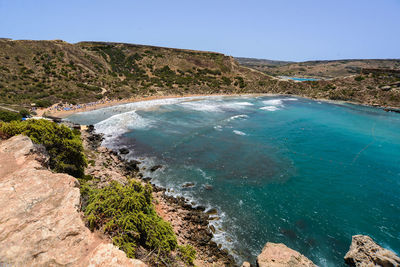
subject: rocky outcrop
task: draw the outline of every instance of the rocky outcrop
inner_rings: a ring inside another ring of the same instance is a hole
[[[385,267],[400,266],[400,258],[393,252],[389,250],[383,248],[376,244],[369,236],[361,235],[356,235],[352,237],[352,241],[350,249],[347,253],[344,258],[346,263],[351,266],[355,266],[359,267],[363,266],[381,266]]]
[[[262,267],[306,267],[317,266],[303,255],[296,251],[289,248],[282,243],[276,244],[278,243],[272,243],[268,242],[263,249],[261,254],[257,258],[257,266]]]
[[[54,173],[43,167],[37,159],[38,155],[34,153],[35,147],[29,138],[24,136],[16,136],[0,143],[0,262],[0,266],[122,266],[145,266],[142,262],[130,259],[120,250],[86,228],[80,213],[80,200],[79,183],[75,178],[66,174]]]
[[[127,258],[124,252],[120,250],[111,244],[101,244],[96,247],[89,257],[89,262],[88,266],[90,267],[117,266],[129,266],[144,267],[147,265],[142,262],[138,260],[132,259]]]

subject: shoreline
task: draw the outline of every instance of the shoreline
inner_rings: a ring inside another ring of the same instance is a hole
[[[182,221],[189,221],[190,224],[197,224],[199,227],[206,226],[206,228],[200,228],[203,230],[203,235],[206,241],[213,250],[215,255],[215,250],[222,254],[215,259],[217,263],[222,259],[230,259],[234,264],[238,264],[229,254],[227,250],[222,250],[216,243],[211,240],[213,235],[210,231],[209,216],[204,207],[198,207],[183,197],[177,196],[172,196],[167,194],[168,188],[158,186],[150,182],[154,191],[155,207],[159,215],[164,219],[172,224],[178,239],[188,241],[189,239],[187,233],[182,236],[177,234],[182,232]],[[204,97],[211,96],[254,96],[280,96],[299,97],[309,99],[309,97],[300,96],[298,95],[276,94],[242,94],[232,95],[221,94],[217,95],[199,95],[181,96],[173,97],[171,96],[159,98],[147,99],[145,100],[150,100],[172,98],[178,98],[194,96]],[[122,164],[129,167],[130,161],[123,158],[123,153],[116,148],[115,150],[108,149],[108,153],[112,154],[118,158],[117,163]],[[357,103],[349,101],[343,101],[324,99],[311,99],[313,100],[339,104],[339,103],[343,104],[347,103],[356,105],[374,107],[369,105]],[[144,183],[148,183],[151,179],[148,177],[143,177],[142,170],[138,168],[135,178]],[[199,247],[199,236],[196,236],[196,239],[192,241],[197,245],[193,245],[197,248]],[[201,260],[210,258],[210,256],[206,257]],[[200,266],[209,266],[207,265],[197,265]],[[145,101],[143,100],[135,100],[138,101]],[[216,263],[212,261],[211,263]]]
[[[259,96],[276,96],[299,97],[317,101],[322,101],[330,103],[343,103],[363,106],[375,108],[380,109],[387,112],[391,112],[400,113],[400,107],[384,106],[357,102],[349,100],[335,100],[324,98],[315,98],[303,95],[289,94],[261,93],[232,94],[220,93],[222,94],[194,94],[176,95],[154,96],[150,96],[134,97],[125,99],[117,100],[108,100],[105,102],[93,104],[89,105],[82,108],[78,108],[69,110],[62,110],[52,111],[52,109],[56,104],[51,107],[37,110],[38,116],[51,116],[58,117],[63,119],[74,114],[78,113],[91,111],[109,107],[138,102],[165,99],[173,99],[189,97],[205,97],[220,96],[231,97],[250,96],[254,97]],[[81,105],[87,105],[86,103]]]
[[[119,100],[113,99],[115,100],[109,100],[104,103],[100,103],[92,105],[82,108],[70,110],[63,110],[52,112],[51,108],[58,104],[56,104],[48,108],[37,110],[38,116],[42,116],[46,115],[53,116],[61,118],[65,118],[76,113],[85,112],[96,110],[108,107],[116,106],[124,104],[146,101],[165,99],[171,99],[189,97],[197,97],[220,96],[238,96],[261,95],[275,95],[273,94],[253,93],[255,94],[195,94],[175,95],[155,96],[151,96],[135,97],[124,99]]]
[[[143,170],[138,166],[141,162],[134,160],[124,159],[122,150],[114,150],[101,146],[103,136],[92,131],[90,126],[87,130],[82,130],[82,139],[85,144],[85,149],[89,151],[88,160],[90,155],[95,156],[95,160],[91,159],[93,165],[87,167],[87,174],[92,175],[101,181],[97,184],[101,186],[114,180],[124,184],[130,179],[135,179],[144,184],[149,183],[153,189],[153,203],[156,211],[159,216],[172,225],[175,234],[180,244],[190,244],[195,248],[197,253],[195,265],[200,267],[223,266],[239,266],[232,255],[226,250],[221,248],[217,243],[212,240],[214,236],[210,222],[213,219],[204,207],[193,206],[188,200],[183,197],[176,197],[167,194],[168,188],[161,187],[152,183],[150,177],[143,177]],[[100,170],[99,166],[103,166],[104,164],[108,165],[107,170]]]

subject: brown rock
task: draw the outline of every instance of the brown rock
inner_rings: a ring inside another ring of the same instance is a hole
[[[251,267],[250,263],[245,261],[245,262],[242,263],[241,267]]]
[[[382,266],[387,267],[396,266],[400,266],[400,258],[393,252],[389,250],[383,248],[376,244],[369,236],[361,235],[356,235],[352,237],[352,242],[349,250],[346,254],[344,258],[345,261],[348,265],[353,266],[361,267],[362,266]]]
[[[261,254],[257,258],[257,266],[262,267],[288,267],[313,266],[317,266],[303,255],[296,251],[289,248],[283,244],[272,243],[268,242],[263,249]]]
[[[34,146],[29,138],[24,136],[16,136],[0,143],[0,265],[11,266],[91,266],[122,266],[142,266],[135,260],[128,259],[124,253],[111,245],[89,230],[81,219],[79,183],[74,177],[66,174],[55,173],[43,168],[31,153]],[[98,261],[105,265],[96,265]]]
[[[163,167],[161,166],[163,165],[156,165],[150,168],[151,173],[152,172],[153,172]]]
[[[138,267],[143,267],[148,266],[139,260],[127,258],[124,252],[120,250],[111,244],[102,244],[97,246],[90,256],[89,267],[101,267],[106,266],[115,267],[119,266]]]

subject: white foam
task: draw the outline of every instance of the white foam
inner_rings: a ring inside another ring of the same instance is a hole
[[[233,134],[234,133],[238,135],[244,136],[247,134],[243,132],[238,130],[233,130]]]
[[[198,111],[213,112],[222,112],[227,109],[230,110],[238,110],[243,109],[249,106],[252,106],[253,104],[249,102],[228,102],[212,99],[214,100],[185,101],[179,104],[185,108]]]
[[[216,126],[213,127],[213,128],[218,131],[222,131],[222,126],[218,125]]]
[[[221,111],[218,107],[218,106],[213,103],[209,101],[198,101],[194,102],[186,102],[180,103],[180,105],[186,108],[193,110],[202,111],[213,112],[217,112]]]
[[[267,106],[259,108],[262,110],[272,111],[276,111],[280,109],[281,108],[279,108],[275,106]]]
[[[151,120],[145,119],[138,115],[135,110],[133,111],[127,112],[120,114],[115,115],[96,124],[95,125],[96,132],[109,136],[120,135],[132,129],[134,129],[150,127],[152,122]]]
[[[234,102],[235,105],[244,106],[252,106],[255,104],[248,102]]]
[[[280,99],[272,99],[274,100],[270,100],[262,101],[263,104],[275,106],[283,105],[283,101]]]
[[[227,119],[227,121],[231,121],[237,119],[241,119],[239,118],[243,119],[248,118],[248,116],[243,114],[239,114],[241,115],[236,115],[231,117]]]
[[[283,106],[285,100],[286,101],[296,101],[299,99],[295,98],[281,98],[279,99],[274,99],[262,101],[263,104],[271,106]]]
[[[198,168],[196,169],[201,175],[201,176],[207,180],[213,180],[213,178],[207,175],[202,169]]]

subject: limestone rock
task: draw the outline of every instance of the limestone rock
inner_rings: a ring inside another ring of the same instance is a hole
[[[263,249],[261,254],[257,258],[257,266],[262,267],[298,267],[302,266],[306,267],[317,266],[303,255],[296,251],[289,248],[283,244],[272,243],[268,242]]]
[[[141,260],[130,259],[126,257],[124,252],[120,250],[111,244],[102,244],[97,246],[90,256],[89,267],[101,267],[105,266],[110,267],[117,267],[121,266],[132,267],[144,267],[147,265],[140,261]]]
[[[355,266],[359,267],[364,266],[380,266],[387,267],[396,266],[400,266],[400,258],[393,252],[389,250],[383,248],[376,244],[369,236],[361,235],[356,235],[352,237],[352,242],[349,250],[346,254],[344,258],[346,263],[351,266]]]
[[[382,89],[380,90],[385,91],[390,91],[391,90],[391,86],[384,86],[380,88]]]
[[[35,147],[27,136],[16,136],[0,143],[0,262],[0,266],[89,266],[89,262],[94,267],[99,262],[105,264],[101,266],[145,266],[140,262],[127,258],[124,252],[120,251],[105,240],[93,233],[87,228],[82,220],[80,212],[80,200],[79,183],[75,178],[67,174],[53,173],[41,165],[32,152]]]

